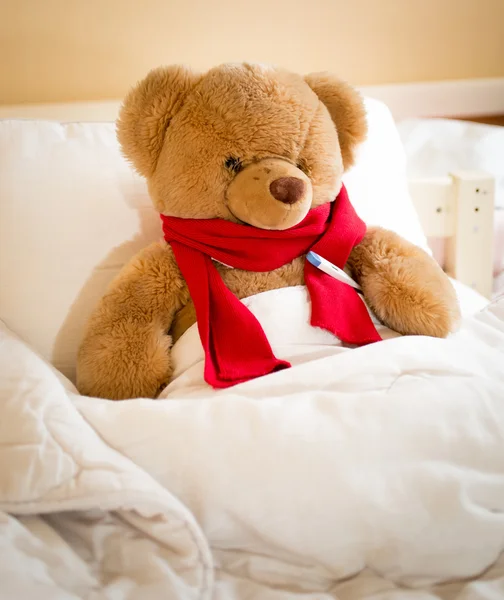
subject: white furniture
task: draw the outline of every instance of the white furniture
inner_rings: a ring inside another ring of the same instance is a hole
[[[493,288],[494,188],[495,183],[492,176],[485,172],[458,171],[444,177],[409,180],[409,188],[425,234],[430,238],[446,238],[444,268],[449,275],[472,288],[487,298],[491,297]]]

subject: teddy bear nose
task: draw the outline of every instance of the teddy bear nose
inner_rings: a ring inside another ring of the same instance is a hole
[[[305,193],[306,186],[304,181],[295,177],[283,177],[275,180],[270,184],[270,192],[274,198],[286,204],[293,204],[299,201]]]

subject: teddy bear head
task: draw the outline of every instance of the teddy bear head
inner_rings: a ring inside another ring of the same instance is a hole
[[[124,153],[139,173],[147,179],[150,195],[157,210],[166,216],[203,219],[219,218],[267,229],[284,230],[300,223],[311,208],[333,201],[340,189],[344,170],[352,165],[357,144],[364,139],[366,132],[366,116],[361,98],[354,88],[327,73],[301,76],[276,68],[247,64],[224,64],[201,75],[181,66],[162,67],[152,71],[132,89],[124,101],[117,124],[118,138]]]

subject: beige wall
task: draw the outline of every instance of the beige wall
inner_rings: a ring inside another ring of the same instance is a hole
[[[504,76],[504,0],[129,0],[0,0],[0,103],[67,101],[121,97],[133,83],[152,67],[165,63],[183,62],[202,69],[224,61],[247,60],[277,64],[303,72],[314,70],[333,70],[359,85],[395,82]]]

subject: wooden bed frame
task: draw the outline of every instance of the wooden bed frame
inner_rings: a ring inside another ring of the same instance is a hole
[[[410,192],[426,236],[431,239],[442,238],[444,242],[444,259],[442,266],[449,275],[474,289],[487,298],[491,298],[493,283],[494,194],[495,182],[493,176],[481,171],[461,171],[452,173],[443,178],[423,179],[410,179],[409,184]]]
[[[493,257],[494,181],[492,176],[483,172],[456,172],[441,178],[409,180],[409,188],[424,231],[428,239],[444,239],[444,259],[441,265],[449,275],[472,288],[487,298],[491,298],[493,279]],[[60,104],[0,106],[0,118],[8,118],[51,119],[69,122],[74,121],[89,122],[94,121],[109,122],[115,120],[120,106],[120,101]]]

